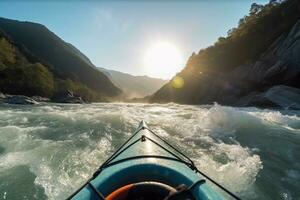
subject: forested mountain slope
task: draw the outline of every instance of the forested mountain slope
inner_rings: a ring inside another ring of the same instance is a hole
[[[0,50],[1,58],[0,56],[1,69],[0,73],[1,79],[0,91],[7,93],[30,95],[43,95],[49,97],[55,96],[57,94],[66,90],[70,90],[86,99],[94,101],[100,101],[115,98],[121,94],[121,90],[114,85],[104,74],[95,68],[92,64],[87,62],[85,57],[79,55],[75,47],[65,42],[49,30],[44,26],[40,24],[29,22],[23,22],[2,18],[0,18],[0,38],[2,47]],[[28,85],[28,81],[33,73],[40,73],[41,70],[45,77],[38,80],[33,76],[30,84]],[[43,80],[47,81],[48,91],[44,91],[39,85]],[[31,65],[31,68],[26,68],[27,65]],[[15,83],[14,79],[20,80]],[[35,87],[40,89],[33,89]]]
[[[268,4],[264,6],[256,4],[252,4],[249,14],[241,19],[237,28],[230,29],[226,38],[222,37],[212,46],[193,54],[188,60],[185,68],[179,73],[168,83],[149,98],[150,102],[173,102],[193,104],[203,104],[216,102],[224,104],[235,105],[242,105],[261,104],[260,100],[266,96],[259,96],[270,89],[274,86],[285,85],[285,90],[290,87],[295,88],[300,88],[300,20],[300,3],[296,0],[287,0],[282,2],[272,1]],[[177,81],[182,82],[180,87],[177,87]]]

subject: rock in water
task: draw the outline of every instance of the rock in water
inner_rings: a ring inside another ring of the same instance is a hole
[[[6,96],[2,93],[0,91],[0,103],[3,103],[4,101]]]
[[[38,96],[35,96],[31,97],[32,99],[38,102],[48,102],[51,100],[49,98]]]
[[[251,106],[272,107],[277,107],[300,110],[300,89],[283,85],[279,85],[271,88],[265,92],[263,93],[253,93],[242,99],[243,103],[242,104],[246,106]]]
[[[20,95],[13,95],[11,96],[7,96],[4,100],[5,103],[12,104],[30,105],[34,105],[39,103],[34,100],[26,96]]]
[[[283,85],[279,85],[271,88],[264,94],[264,97],[281,107],[286,108],[296,109],[300,109],[300,89]]]
[[[54,102],[61,103],[81,103],[79,104],[85,103],[81,96],[76,95],[71,91],[64,91],[66,92],[62,92],[54,97],[53,100]]]
[[[0,99],[4,99],[6,96],[2,93],[0,91]]]

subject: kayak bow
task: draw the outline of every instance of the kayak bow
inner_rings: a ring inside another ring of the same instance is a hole
[[[240,199],[232,193],[197,169],[192,160],[171,145],[166,141],[151,130],[144,121],[141,121],[139,126],[132,136],[111,156],[104,162],[94,174],[92,178],[67,199],[79,200],[94,199],[119,200],[133,199],[172,200],[186,199],[205,200],[217,200],[226,199],[220,193],[213,189],[208,185],[207,180],[211,181],[228,194],[235,199]]]

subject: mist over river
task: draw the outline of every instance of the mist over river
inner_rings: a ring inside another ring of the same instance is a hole
[[[173,104],[110,104],[103,103],[75,105],[65,104],[43,104],[36,106],[22,106],[0,105],[0,199],[18,200],[23,199],[65,199],[92,175],[99,165],[123,143],[132,133],[143,118],[147,122],[148,126],[190,156],[200,169],[244,199],[282,199],[287,200],[300,199],[300,111],[271,110],[252,108],[234,108],[217,105],[203,106],[192,106]]]

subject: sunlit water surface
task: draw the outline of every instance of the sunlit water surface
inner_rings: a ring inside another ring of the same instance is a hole
[[[155,104],[98,104],[76,105],[45,104],[37,106],[14,106],[4,105],[0,106],[0,199],[18,200],[23,199],[64,199],[80,186],[114,150],[126,140],[136,128],[140,120],[144,119],[152,129],[189,155],[196,163],[199,168],[244,199],[299,199],[300,195],[300,111],[285,111],[265,110],[253,108],[235,108],[216,105],[210,106],[191,106],[172,104],[161,105]]]

